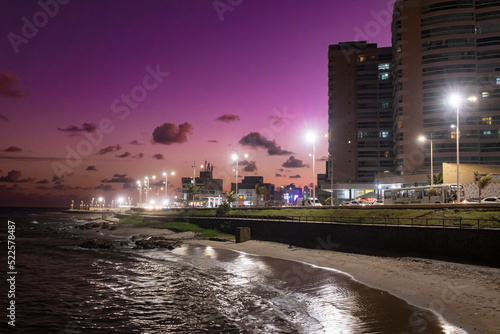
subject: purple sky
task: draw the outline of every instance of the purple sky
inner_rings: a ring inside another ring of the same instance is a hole
[[[37,1],[3,1],[0,12],[0,206],[57,205],[68,206],[70,198],[78,202],[86,198],[103,196],[110,200],[120,195],[138,198],[138,190],[124,188],[124,184],[169,170],[177,172],[169,180],[174,188],[180,187],[180,177],[193,175],[192,165],[195,160],[197,168],[207,160],[213,164],[215,177],[223,179],[226,191],[234,179],[231,153],[248,154],[248,158],[240,158],[240,175],[263,175],[265,181],[281,186],[292,183],[302,186],[312,183],[312,146],[304,141],[305,133],[312,128],[320,135],[327,132],[327,45],[347,41],[367,39],[382,46],[390,46],[390,11],[393,0],[356,0],[350,1],[312,0],[210,0],[142,1],[42,0],[47,6],[48,15]],[[317,138],[316,159],[327,155],[327,139]],[[324,161],[318,161],[316,172],[325,173]],[[79,154],[67,159],[69,151]]]

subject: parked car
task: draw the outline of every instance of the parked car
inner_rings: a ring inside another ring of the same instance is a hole
[[[377,200],[374,200],[372,203],[372,205],[384,205],[384,201],[381,199]]]
[[[317,198],[308,197],[306,198],[298,198],[297,201],[297,206],[323,206]]]
[[[364,206],[369,205],[369,203],[364,201],[357,200],[353,200],[346,203],[348,204],[345,205],[352,206]]]
[[[487,197],[483,199],[482,198],[481,203],[500,203],[500,198],[498,197]]]

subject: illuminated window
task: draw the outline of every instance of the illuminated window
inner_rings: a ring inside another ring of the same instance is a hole
[[[378,66],[378,70],[389,70],[390,68],[390,63],[382,63],[384,64],[379,64]]]
[[[482,124],[484,124],[491,125],[492,123],[492,117],[490,116],[485,116],[487,117],[482,117],[481,120]]]
[[[389,102],[382,102],[380,105],[380,106],[382,109],[386,109],[389,108]]]
[[[380,80],[386,80],[390,78],[390,74],[388,73],[379,73],[378,78]]]
[[[489,92],[482,92],[482,97],[485,98],[489,96]]]
[[[360,62],[360,63],[365,61],[366,58],[364,56],[360,56],[359,58],[358,56],[358,62]]]
[[[496,85],[500,85],[500,77],[497,77],[496,80]]]
[[[451,131],[451,135],[450,138],[452,139],[456,139],[456,131]]]
[[[381,131],[380,130],[379,137],[384,138],[388,138],[389,136],[389,131]]]

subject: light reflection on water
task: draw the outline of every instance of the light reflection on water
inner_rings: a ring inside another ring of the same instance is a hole
[[[384,292],[367,287],[336,271],[305,264],[202,246],[186,245],[171,252],[163,250],[112,250],[106,251],[82,250],[72,239],[56,239],[45,222],[37,218],[40,224],[34,224],[40,233],[26,236],[20,230],[19,237],[24,250],[19,260],[19,292],[24,296],[17,299],[23,308],[19,310],[20,327],[27,333],[60,333],[69,328],[75,333],[223,333],[394,333],[398,334],[421,333],[439,333],[454,334],[463,332],[445,323],[432,313],[414,307]]]

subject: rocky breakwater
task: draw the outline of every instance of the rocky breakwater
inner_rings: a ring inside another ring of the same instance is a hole
[[[169,230],[159,229],[122,227],[115,221],[108,220],[97,220],[89,222],[79,226],[78,229],[85,231],[94,231],[99,233],[99,237],[94,237],[84,240],[79,246],[83,248],[94,249],[113,249],[117,248],[148,249],[165,249],[172,250],[182,246],[182,240],[198,238],[198,235],[192,232],[175,233]],[[131,235],[138,232],[144,232],[138,235]]]

